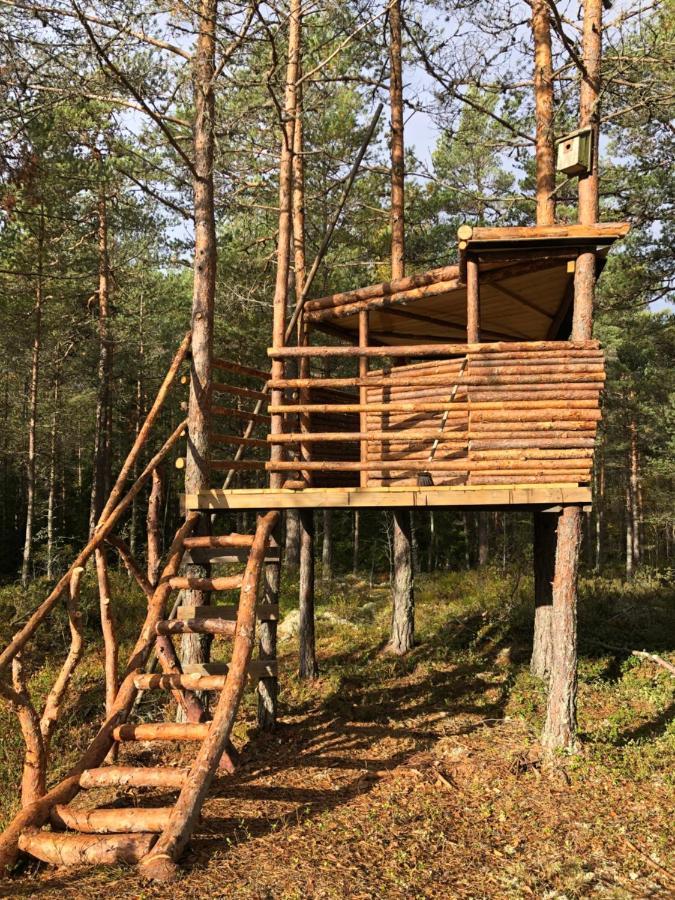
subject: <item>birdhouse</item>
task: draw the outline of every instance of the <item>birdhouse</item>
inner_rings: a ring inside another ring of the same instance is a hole
[[[591,170],[592,152],[592,129],[588,128],[574,132],[564,137],[557,142],[557,170],[571,176],[587,174]]]

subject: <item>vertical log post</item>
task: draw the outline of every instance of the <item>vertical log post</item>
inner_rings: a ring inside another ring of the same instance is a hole
[[[536,186],[536,225],[553,225],[555,221],[555,164],[553,75],[550,10],[547,0],[533,0],[531,24],[534,44],[534,88],[536,133],[535,156]],[[532,674],[543,679],[549,678],[552,662],[552,586],[555,564],[557,517],[549,513],[533,512],[534,589],[535,608],[534,617],[533,646],[530,667]]]
[[[466,270],[467,324],[467,343],[480,343],[480,282],[479,265],[477,259],[471,255],[467,255]],[[476,516],[478,547],[477,561],[480,568],[488,563],[489,547],[488,513],[484,511],[479,511]]]

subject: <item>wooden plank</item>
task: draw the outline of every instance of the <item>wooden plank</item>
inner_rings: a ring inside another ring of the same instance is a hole
[[[182,496],[182,503],[185,510],[247,509],[387,508],[470,507],[548,506],[574,504],[590,504],[592,497],[589,487],[575,487],[559,482],[534,486],[513,480],[510,484],[503,484],[493,488],[481,485],[437,486],[426,488],[403,486],[390,486],[359,488],[307,488],[301,492],[279,489],[238,489],[226,491],[215,489]]]
[[[458,229],[458,239],[467,241],[470,246],[485,242],[515,242],[520,241],[562,239],[595,241],[602,242],[611,241],[624,237],[630,231],[630,224],[626,222],[610,222],[591,225],[578,224],[527,226],[479,227],[463,225]]]
[[[177,607],[176,616],[178,620],[187,620],[203,618],[221,618],[228,621],[236,621],[238,610],[237,604],[212,606],[208,605],[197,606],[185,605]],[[259,603],[256,607],[256,618],[261,621],[273,621],[279,619],[279,604],[265,603]]]
[[[266,442],[263,438],[258,439],[235,435],[225,435],[218,433],[210,432],[210,442],[215,445],[231,445],[256,448],[261,448],[266,446]]]

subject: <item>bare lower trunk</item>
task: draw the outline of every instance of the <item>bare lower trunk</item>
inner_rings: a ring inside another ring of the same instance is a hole
[[[354,513],[353,522],[353,542],[352,571],[354,575],[358,570],[360,546],[360,513],[357,509]]]
[[[639,473],[638,426],[636,417],[633,412],[630,419],[629,431],[630,435],[629,458],[629,482],[630,504],[629,509],[631,521],[631,552],[633,568],[633,572],[638,568],[641,562],[641,540],[640,527],[641,521]]]
[[[301,557],[299,595],[299,677],[303,679],[312,679],[318,677],[319,672],[315,647],[314,583],[314,514],[312,510],[301,510],[300,515],[300,535]]]
[[[147,520],[147,578],[151,585],[155,586],[158,578],[161,561],[161,510],[163,495],[163,477],[162,470],[158,468],[152,472],[152,485],[148,501]]]
[[[545,725],[542,736],[542,744],[549,749],[573,749],[576,738],[577,665],[577,582],[580,540],[581,536],[581,510],[577,507],[566,507],[559,516],[554,580],[553,585],[553,611],[552,622],[553,643],[552,666]]]
[[[300,552],[300,530],[299,515],[296,510],[287,510],[285,514],[285,523],[286,527],[284,560],[285,564],[289,570],[295,571],[299,568]]]
[[[258,727],[265,731],[272,731],[276,725],[277,709],[278,683],[277,678],[265,678],[258,681],[258,694],[257,719]],[[277,656],[277,624],[274,620],[260,622],[258,629],[258,658],[262,660],[274,660]],[[263,575],[262,602],[274,604],[278,603],[279,597],[280,575],[280,564],[277,560],[265,565]],[[273,540],[280,540],[280,525],[273,532]]]
[[[489,558],[489,526],[488,513],[480,511],[477,515],[477,541],[478,549],[477,556],[478,566],[482,568],[487,565]]]
[[[322,583],[329,584],[333,578],[333,510],[327,509],[323,511],[323,527],[322,550]]]
[[[533,516],[534,539],[533,544],[535,611],[533,645],[530,667],[532,674],[542,679],[549,679],[552,663],[552,614],[553,610],[552,585],[555,569],[557,516],[553,514],[536,512]]]
[[[408,510],[397,510],[393,512],[394,523],[393,546],[393,605],[390,642],[388,648],[393,654],[402,655],[410,651],[414,645],[414,583],[412,561],[412,534],[410,514]]]

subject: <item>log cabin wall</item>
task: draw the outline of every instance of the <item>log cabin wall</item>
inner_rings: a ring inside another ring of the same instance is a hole
[[[600,393],[605,379],[602,350],[548,350],[539,348],[527,351],[469,354],[463,371],[461,359],[422,362],[399,367],[390,374],[391,386],[367,388],[368,404],[404,401],[413,405],[412,412],[373,412],[368,415],[368,432],[399,432],[397,440],[368,442],[368,461],[387,463],[387,471],[370,470],[368,485],[416,485],[421,465],[429,458],[434,435],[441,438],[433,460],[427,464],[435,485],[533,483],[589,483],[591,475],[593,449],[600,412]],[[441,434],[443,410],[426,409],[432,403],[447,405],[455,384],[457,389]],[[415,472],[405,468],[406,460],[414,464]],[[402,468],[390,469],[391,464],[400,461]],[[371,378],[382,378],[382,372],[372,372]]]

